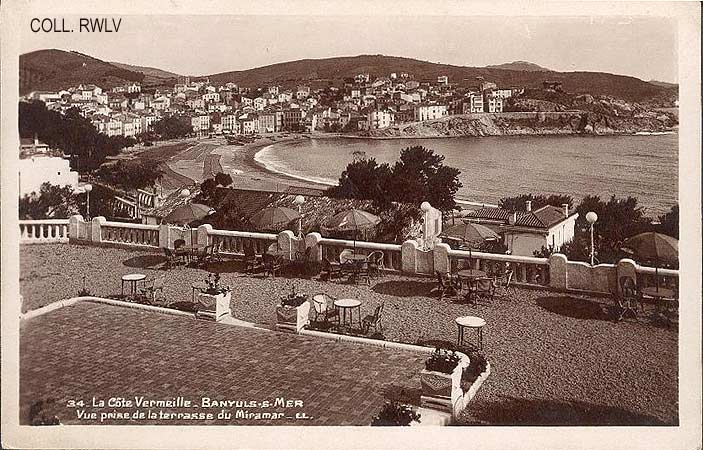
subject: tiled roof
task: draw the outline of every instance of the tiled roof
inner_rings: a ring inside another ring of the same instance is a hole
[[[517,215],[515,225],[518,226],[540,228],[548,228],[565,219],[564,214],[562,209],[551,205],[547,205],[534,211],[529,212],[523,211],[516,211]],[[465,216],[469,218],[504,221],[508,225],[513,212],[502,208],[482,208],[470,212]]]

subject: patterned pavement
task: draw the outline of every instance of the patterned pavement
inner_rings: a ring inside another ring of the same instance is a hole
[[[80,303],[71,307],[65,307],[22,323],[20,346],[20,423],[27,424],[30,406],[38,400],[56,400],[47,411],[57,415],[63,424],[93,424],[294,425],[368,425],[386,399],[402,395],[405,402],[419,402],[419,372],[423,366],[424,356],[416,353],[330,341],[319,338],[222,325],[190,318],[89,303]],[[224,406],[211,407],[205,399],[235,402]],[[136,404],[140,397],[154,404]],[[218,418],[223,409],[232,416]],[[174,406],[155,402],[173,400]],[[281,405],[281,400],[291,401],[287,407]],[[191,402],[190,408],[182,405],[187,401]],[[87,418],[79,418],[80,410]]]

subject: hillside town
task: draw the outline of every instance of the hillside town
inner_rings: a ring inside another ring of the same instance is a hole
[[[163,118],[175,116],[189,122],[195,135],[218,134],[250,135],[279,132],[362,132],[367,130],[382,129],[401,123],[426,121],[457,114],[498,113],[505,111],[507,99],[522,93],[525,89],[499,87],[481,77],[453,82],[446,76],[440,76],[435,80],[416,80],[412,74],[395,72],[388,75],[374,78],[366,72],[344,79],[341,87],[331,86],[315,89],[305,83],[287,89],[275,84],[257,88],[243,87],[231,82],[218,86],[206,80],[199,80],[183,77],[171,88],[143,90],[139,83],[127,83],[108,90],[94,84],[81,84],[57,92],[33,91],[26,96],[26,100],[42,100],[50,109],[64,112],[70,108],[78,108],[83,116],[90,120],[98,131],[109,136],[138,137],[150,131],[153,123]],[[545,89],[560,90],[560,83],[544,82]]]

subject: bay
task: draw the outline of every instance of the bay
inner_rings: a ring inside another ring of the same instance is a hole
[[[415,145],[422,145],[446,157],[444,163],[461,171],[460,180],[463,185],[456,198],[482,203],[497,204],[502,197],[527,193],[570,194],[577,202],[586,195],[598,195],[602,198],[635,196],[649,217],[665,213],[678,201],[678,134],[611,136],[513,136],[412,139],[373,139],[339,138],[309,139],[271,145],[261,150],[255,159],[269,170],[312,181],[334,185],[348,163],[353,160],[355,152],[362,152],[380,162],[394,163],[398,158],[401,149]]]

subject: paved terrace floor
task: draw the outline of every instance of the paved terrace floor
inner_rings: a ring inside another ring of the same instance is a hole
[[[55,399],[53,410],[64,424],[130,424],[267,425],[368,425],[388,397],[397,396],[402,389],[405,397],[419,404],[419,371],[424,357],[417,353],[335,342],[319,338],[218,324],[190,318],[89,303],[80,303],[75,306],[62,308],[23,323],[21,331],[21,420],[27,424],[30,405],[39,400]],[[214,413],[213,420],[174,419],[164,420],[101,420],[100,413],[147,411]],[[92,407],[93,398],[107,400],[114,396],[132,400],[140,396],[152,400],[166,400],[180,396],[200,407],[162,407],[140,408],[135,405],[126,408]],[[203,396],[215,400],[256,401],[255,407],[224,407],[232,413],[231,419],[216,419],[221,407],[207,407],[210,403],[201,403]],[[274,420],[237,418],[237,410],[244,412],[281,412],[286,416]],[[95,420],[82,420],[77,417],[77,409],[99,413]],[[292,401],[301,400],[303,405],[286,408],[275,403],[280,398]],[[92,406],[84,408],[67,408],[67,401],[80,399]],[[270,407],[259,407],[258,402],[270,401]],[[312,419],[294,419],[300,413],[305,414]]]
[[[614,323],[608,319],[607,300],[562,294],[543,290],[517,289],[514,295],[476,306],[461,304],[431,296],[434,281],[425,278],[390,275],[372,281],[371,286],[288,277],[264,278],[233,272],[222,273],[223,282],[233,288],[232,310],[235,318],[265,324],[273,324],[275,304],[295,283],[298,292],[325,292],[340,298],[351,297],[362,300],[362,315],[370,314],[376,305],[385,302],[385,336],[390,340],[412,343],[456,342],[455,317],[467,315],[481,316],[488,322],[484,334],[485,352],[492,365],[492,373],[461,420],[465,424],[544,425],[674,425],[678,423],[678,330],[655,326],[647,319]],[[21,246],[21,290],[24,297],[23,311],[30,310],[57,300],[74,296],[81,287],[83,275],[87,275],[87,286],[95,296],[119,295],[121,275],[138,271],[149,276],[166,274],[166,304],[191,302],[191,283],[204,280],[207,271],[189,268],[166,271],[157,269],[164,260],[158,254],[134,250],[57,244]],[[172,338],[158,344],[182,356],[179,363],[196,367],[201,363],[196,346]],[[108,308],[105,313],[113,331],[132,324],[119,308]],[[149,378],[154,386],[186,369],[169,366],[154,372]],[[267,336],[260,344],[274,355],[285,352],[288,336],[279,342]],[[184,320],[185,342],[190,342],[188,336],[206,325]],[[311,352],[321,353],[323,341],[305,340]],[[52,335],[29,326],[37,340],[47,339]],[[242,358],[242,373],[258,369]],[[26,383],[32,383],[33,369],[29,367]],[[108,333],[99,335],[108,343],[114,338]],[[147,347],[151,337],[145,334],[141,345]],[[334,382],[319,374],[325,385]],[[84,340],[93,339],[86,330]],[[119,346],[122,351],[130,352],[127,346]],[[82,327],[70,322],[66,327]],[[63,314],[77,314],[68,309]]]

